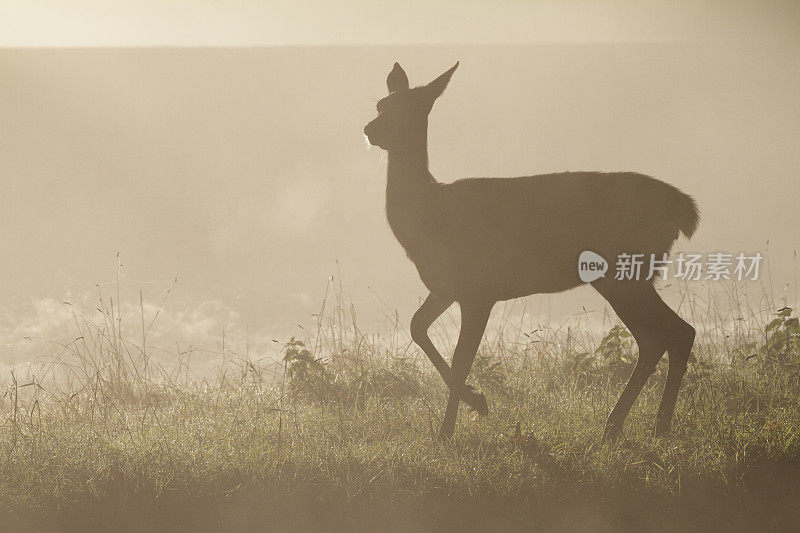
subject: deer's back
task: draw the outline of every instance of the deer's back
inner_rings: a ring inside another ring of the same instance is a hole
[[[619,253],[664,253],[679,235],[673,212],[675,204],[688,197],[673,187],[659,180],[636,173],[610,173],[574,172],[514,178],[472,178],[438,186],[416,204],[420,211],[408,210],[407,232],[395,231],[430,291],[447,294],[457,300],[466,294],[476,293],[499,300],[540,292],[555,292],[568,289],[581,283],[577,275],[577,258],[583,250],[591,250],[605,257],[612,266]]]

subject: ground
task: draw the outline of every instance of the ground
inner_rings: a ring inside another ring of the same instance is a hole
[[[362,339],[315,345],[286,342],[283,359],[268,367],[243,360],[205,382],[155,371],[147,353],[105,334],[75,350],[68,379],[47,383],[14,375],[4,390],[0,439],[0,531],[114,529],[135,530],[224,530],[455,531],[526,530],[541,531],[698,530],[785,530],[800,522],[800,360],[796,317],[788,309],[760,331],[698,341],[681,393],[671,436],[654,438],[653,423],[666,371],[665,359],[645,388],[616,443],[601,443],[603,423],[636,359],[635,346],[623,327],[612,328],[599,343],[557,342],[558,333],[520,343],[486,342],[479,353],[470,381],[489,398],[490,415],[482,418],[462,407],[452,443],[436,438],[447,392],[425,358],[408,345],[389,349]]]

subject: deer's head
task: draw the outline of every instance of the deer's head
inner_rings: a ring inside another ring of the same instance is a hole
[[[427,118],[434,102],[444,91],[458,63],[437,78],[426,85],[409,89],[408,77],[400,65],[396,63],[386,79],[389,95],[378,101],[376,108],[379,115],[365,126],[364,132],[370,144],[389,150],[416,147],[420,139],[425,141],[427,129]]]

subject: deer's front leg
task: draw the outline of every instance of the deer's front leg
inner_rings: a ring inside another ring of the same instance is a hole
[[[438,297],[431,292],[412,318],[410,327],[412,339],[421,348],[440,374],[448,387],[452,389],[452,371],[440,354],[428,335],[428,330],[433,322],[452,304],[454,300]],[[463,388],[461,399],[483,416],[488,415],[488,405],[484,395],[476,392],[468,385]]]
[[[494,302],[489,303],[484,301],[463,301],[461,305],[461,328],[457,345],[454,352],[452,366],[452,379],[449,398],[440,432],[440,436],[445,439],[452,437],[454,431],[460,399],[465,389],[465,381],[469,373],[485,329]]]

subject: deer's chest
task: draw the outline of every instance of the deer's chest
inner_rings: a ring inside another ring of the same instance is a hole
[[[387,219],[392,232],[411,260],[415,262],[424,261],[442,243],[437,235],[436,221],[434,216],[420,204],[415,202],[395,202],[387,201]]]

